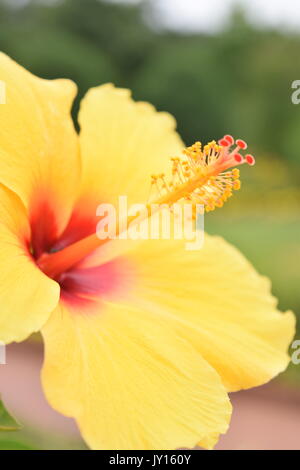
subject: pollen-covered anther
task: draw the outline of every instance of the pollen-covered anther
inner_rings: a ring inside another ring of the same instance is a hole
[[[207,212],[223,206],[225,202],[232,196],[234,190],[239,190],[241,186],[239,169],[232,167],[246,163],[250,165],[254,165],[255,161],[254,157],[248,153],[245,157],[239,152],[247,148],[246,142],[241,139],[235,139],[230,135],[226,135],[217,142],[212,141],[203,146],[201,142],[197,142],[191,146],[184,149],[182,158],[178,157],[171,158],[172,169],[170,179],[166,178],[164,174],[156,175],[152,175],[152,185],[155,189],[157,198],[165,203],[171,205],[182,200],[194,204],[204,205]]]

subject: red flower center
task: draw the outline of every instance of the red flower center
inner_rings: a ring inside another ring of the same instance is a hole
[[[40,266],[39,260],[45,256],[60,252],[64,255],[63,249],[95,233],[96,226],[99,221],[96,217],[96,205],[86,201],[77,204],[64,231],[58,235],[57,219],[54,208],[47,199],[43,198],[33,208],[30,219],[31,229],[30,252],[36,263]],[[60,284],[61,290],[61,299],[78,306],[83,306],[99,300],[111,299],[127,290],[127,285],[125,273],[129,263],[123,258],[119,257],[112,261],[96,266],[86,267],[82,264],[88,257],[84,257],[69,269],[50,276]],[[89,256],[93,256],[93,252]]]

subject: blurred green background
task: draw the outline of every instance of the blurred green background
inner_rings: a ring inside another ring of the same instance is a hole
[[[151,14],[152,2],[148,0],[135,4],[119,4],[96,0],[26,1],[21,2],[0,0],[0,48],[32,72],[44,78],[69,77],[79,85],[79,96],[74,106],[74,120],[77,113],[80,99],[89,88],[108,81],[132,89],[134,98],[152,102],[158,109],[170,111],[177,118],[179,131],[188,145],[196,140],[209,141],[229,133],[248,141],[251,151],[256,157],[257,165],[252,168],[241,168],[243,189],[220,210],[207,215],[205,221],[207,232],[223,235],[241,249],[261,272],[272,279],[274,292],[282,309],[293,309],[300,319],[300,222],[299,218],[300,198],[300,105],[292,105],[291,98],[293,81],[300,78],[300,32],[257,26],[249,23],[241,6],[233,8],[230,19],[223,28],[211,34],[169,30],[155,24],[155,15]],[[298,381],[300,366],[291,366],[284,380]]]

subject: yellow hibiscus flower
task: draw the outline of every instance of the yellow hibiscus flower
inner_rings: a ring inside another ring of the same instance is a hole
[[[150,104],[133,102],[128,91],[105,85],[90,90],[82,102],[79,118],[81,130],[79,135],[75,132],[69,111],[76,91],[74,84],[67,80],[46,81],[32,75],[2,53],[0,57],[0,78],[7,86],[6,104],[0,106],[0,286],[0,340],[6,343],[25,340],[34,331],[41,331],[46,346],[42,378],[45,393],[51,405],[62,414],[75,418],[84,439],[93,449],[171,449],[197,445],[212,449],[220,434],[227,431],[231,410],[228,392],[263,384],[285,369],[289,361],[287,350],[294,333],[294,315],[290,312],[283,314],[276,309],[276,301],[270,293],[270,282],[259,275],[238,251],[220,238],[206,235],[204,247],[198,251],[186,251],[182,240],[151,240],[134,244],[118,241],[101,244],[95,235],[97,205],[102,202],[115,203],[119,195],[127,195],[131,203],[147,201],[151,176],[168,168],[170,155],[180,155],[184,146],[175,129],[175,121],[169,114],[157,112]],[[188,193],[204,202],[209,210],[221,205],[234,188],[239,188],[237,170],[226,171],[233,165],[247,161],[253,163],[253,156],[242,157],[238,151],[246,146],[241,140],[231,152],[232,137],[226,135],[218,144],[212,143],[202,151],[199,143],[185,150],[190,166],[183,168],[184,182],[168,190],[167,200],[173,202]],[[173,173],[178,176],[180,161],[174,158]]]

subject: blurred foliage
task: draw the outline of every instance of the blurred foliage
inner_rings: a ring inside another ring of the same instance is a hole
[[[218,225],[218,231],[243,249],[261,271],[271,277],[283,308],[292,307],[300,312],[300,291],[295,286],[300,280],[299,266],[300,262],[299,227],[300,188],[299,183],[300,170],[299,147],[300,107],[291,103],[291,83],[300,77],[300,35],[276,30],[262,30],[248,24],[242,11],[236,8],[228,25],[216,35],[173,33],[151,26],[151,0],[146,0],[139,5],[116,4],[98,0],[35,0],[22,2],[17,8],[18,0],[0,0],[0,48],[34,73],[45,78],[69,77],[79,85],[79,96],[74,107],[74,119],[77,114],[80,99],[90,87],[109,81],[132,89],[135,98],[150,101],[160,109],[171,111],[177,119],[180,133],[188,144],[196,140],[208,141],[229,132],[251,142],[251,149],[257,156],[257,166],[250,170],[243,169],[244,190],[223,210],[207,218],[207,228],[214,230]],[[246,218],[241,224],[224,222],[225,213],[227,217]],[[273,224],[281,225],[278,236]],[[148,22],[144,21],[146,11]]]
[[[46,432],[42,429],[32,429],[29,423],[25,422],[23,431],[14,432],[0,432],[0,450],[86,450],[87,448],[83,441],[80,438],[72,437],[60,432],[51,433]]]
[[[21,429],[21,426],[16,420],[9,412],[4,405],[4,404],[0,397],[0,430],[1,432],[10,431],[15,431]]]
[[[28,444],[28,442],[19,438],[10,436],[3,438],[2,434],[0,437],[0,450],[38,450],[37,447],[31,444]]]
[[[151,22],[151,0],[145,0],[138,6],[120,5],[98,0],[42,0],[22,1],[18,7],[18,0],[0,0],[0,49],[37,75],[47,78],[68,77],[78,84],[79,94],[74,107],[73,114],[75,121],[80,99],[89,88],[110,80],[119,86],[131,88],[135,98],[150,101],[161,110],[166,110],[175,115],[181,135],[188,145],[196,140],[207,141],[229,133],[251,142],[251,151],[258,157],[255,168],[242,168],[243,190],[225,205],[224,209],[207,215],[205,222],[207,231],[222,235],[242,250],[254,264],[259,271],[273,279],[273,293],[279,298],[281,309],[291,308],[300,314],[300,222],[299,218],[300,196],[300,160],[299,149],[300,107],[291,103],[291,83],[300,77],[300,34],[285,31],[260,29],[248,24],[242,11],[237,9],[233,11],[231,20],[223,30],[214,35],[177,33],[162,30]],[[72,443],[52,437],[22,431],[11,438],[1,433],[0,449],[13,448],[34,448],[60,448],[80,447],[79,443]],[[291,375],[299,375],[298,369],[291,365]]]

